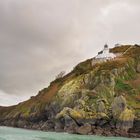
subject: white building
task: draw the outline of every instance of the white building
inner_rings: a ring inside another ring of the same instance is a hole
[[[118,43],[114,45],[116,46],[114,47],[121,47],[123,45]]]
[[[98,54],[95,58],[95,59],[104,60],[109,60],[115,58],[117,56],[115,54],[111,53],[110,52],[107,44],[105,44],[104,49],[100,52]]]
[[[101,51],[97,53],[99,54],[93,58],[92,62],[92,66],[96,65],[98,63],[106,62],[108,60],[115,59],[113,58],[117,57],[117,55],[112,53],[111,54],[107,44],[103,47],[105,48]]]

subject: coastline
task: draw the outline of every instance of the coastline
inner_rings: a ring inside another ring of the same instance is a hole
[[[109,140],[107,139],[112,140],[139,140],[136,138],[132,138],[118,137],[114,137],[112,136],[108,137],[93,135],[84,135],[70,134],[61,132],[57,133],[59,132],[46,132],[33,130],[17,128],[9,127],[0,127],[0,140],[9,140],[9,139],[11,140],[11,136],[13,140],[17,140],[18,139],[23,140],[27,139],[26,140],[36,139],[35,140],[64,140],[68,139],[66,140],[88,140],[86,139],[91,140]]]
[[[68,126],[63,129],[59,129],[53,128],[48,129],[47,125],[46,128],[43,126],[44,122],[39,122],[41,123],[33,123],[30,125],[19,126],[13,125],[5,125],[1,123],[0,122],[0,127],[5,127],[18,128],[28,130],[33,130],[43,132],[47,132],[64,133],[70,134],[85,135],[96,136],[113,137],[118,137],[135,138],[140,138],[140,130],[137,130],[137,131],[133,128],[128,131],[129,132],[124,132],[124,131],[113,128],[111,128],[111,126],[102,127],[96,126],[92,126],[88,125],[84,127],[78,132],[78,128],[77,126],[73,126],[73,128],[69,126],[68,128]]]

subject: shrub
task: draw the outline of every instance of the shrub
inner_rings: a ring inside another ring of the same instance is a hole
[[[128,91],[132,90],[132,87],[128,84],[124,83],[121,79],[117,79],[116,82],[115,89],[119,91]]]

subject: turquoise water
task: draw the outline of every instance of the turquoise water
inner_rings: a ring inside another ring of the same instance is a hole
[[[126,138],[122,138],[108,137],[91,136],[72,135],[71,134],[61,133],[47,132],[33,131],[29,130],[21,129],[6,127],[0,127],[0,140],[140,140],[140,139],[135,139],[129,138],[131,139]]]

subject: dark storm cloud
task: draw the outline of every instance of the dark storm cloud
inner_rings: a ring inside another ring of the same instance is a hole
[[[111,46],[115,43],[139,43],[140,30],[139,26],[140,22],[140,2],[137,0],[87,0],[0,0],[0,105],[8,105],[16,103],[36,94],[39,89],[48,85],[50,81],[54,79],[55,75],[62,70],[70,71],[74,65],[80,61],[94,56],[102,47],[105,42],[109,42]]]

